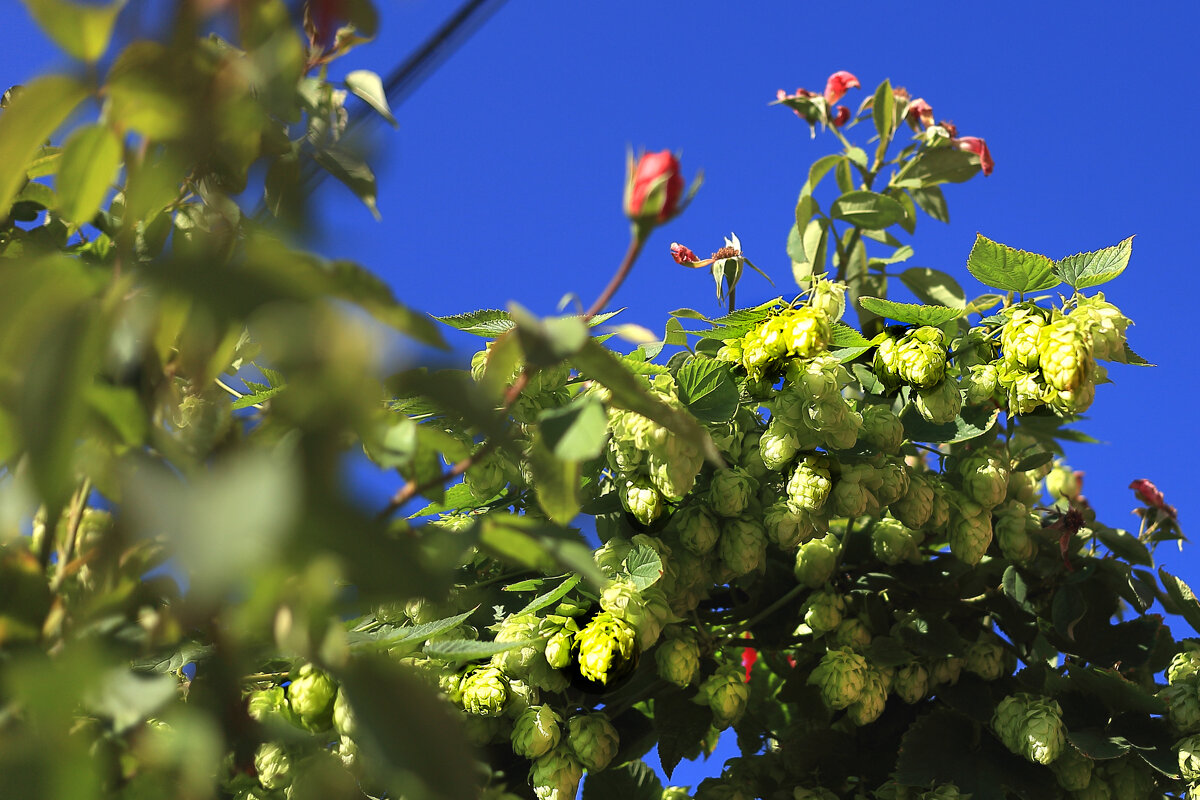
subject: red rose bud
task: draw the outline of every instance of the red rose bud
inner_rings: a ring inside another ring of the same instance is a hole
[[[626,191],[626,215],[635,220],[649,218],[664,222],[673,215],[677,208],[684,186],[684,180],[681,174],[678,159],[669,151],[644,154],[637,163]]]
[[[957,126],[951,122],[943,119],[939,124],[947,133],[952,139],[957,138]]]
[[[751,679],[751,671],[758,658],[758,654],[756,649],[751,647],[747,647],[743,649],[742,660],[742,664],[745,670],[745,682],[749,683]],[[748,632],[744,637],[749,638]]]
[[[837,106],[836,114],[831,122],[832,125],[839,128],[845,124],[850,118],[850,111],[848,107],[841,105]]]
[[[955,145],[962,151],[973,153],[979,156],[981,169],[985,177],[992,173],[994,166],[994,162],[984,139],[976,137],[962,137],[955,140]]]
[[[824,94],[827,105],[832,106],[842,98],[850,88],[860,88],[860,82],[852,73],[842,70],[834,73],[828,78]]]
[[[1166,504],[1164,495],[1149,479],[1136,479],[1128,487],[1134,490],[1139,499],[1149,507],[1159,509],[1172,518],[1176,516],[1176,508]]]
[[[925,128],[932,126],[934,123],[933,111],[931,106],[921,97],[910,102],[908,106],[907,118],[909,122],[915,129],[918,125]]]
[[[678,243],[673,242],[670,247],[672,257],[677,264],[688,266],[700,260],[693,251],[687,247]]]

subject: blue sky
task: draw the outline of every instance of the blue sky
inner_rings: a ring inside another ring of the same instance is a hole
[[[420,309],[441,315],[516,301],[547,314],[570,292],[589,304],[607,281],[626,245],[627,227],[620,205],[626,147],[681,150],[687,176],[703,166],[707,180],[692,208],[656,235],[617,299],[625,320],[660,331],[671,308],[717,311],[710,277],[675,266],[667,247],[675,239],[705,255],[735,230],[749,256],[775,279],[779,290],[748,274],[738,292],[744,304],[794,292],[784,246],[795,200],[809,163],[837,147],[832,136],[810,140],[805,126],[784,109],[768,107],[777,89],[821,89],[829,72],[849,69],[870,89],[886,78],[931,102],[938,117],[955,121],[961,134],[986,137],[997,165],[993,176],[946,188],[951,225],[920,219],[911,264],[949,270],[970,292],[979,288],[962,267],[976,234],[1055,257],[1107,246],[1136,233],[1131,267],[1102,291],[1135,321],[1130,344],[1158,368],[1113,367],[1083,428],[1107,444],[1072,447],[1070,461],[1086,472],[1085,493],[1110,526],[1136,526],[1130,480],[1150,477],[1179,508],[1185,532],[1194,516],[1200,429],[1195,420],[1194,236],[1199,170],[1194,143],[1200,120],[1195,93],[1195,3],[950,3],[642,2],[573,3],[511,0],[395,111],[401,128],[378,127],[381,223],[337,185],[323,185],[318,200],[323,229],[311,244],[329,255],[355,259],[385,276],[402,299]],[[381,39],[345,59],[345,68],[391,69],[457,5],[437,0],[381,1]],[[6,16],[0,59],[0,84],[15,84],[60,63],[28,19],[14,7]],[[1193,584],[1200,584],[1200,556],[1163,547],[1160,561]],[[476,341],[452,337],[463,365]],[[387,494],[391,477],[369,490]],[[133,16],[155,4],[133,2]]]

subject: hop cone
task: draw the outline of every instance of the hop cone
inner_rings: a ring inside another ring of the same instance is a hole
[[[994,339],[982,328],[971,328],[965,336],[958,339],[954,342],[955,360],[960,370],[965,371],[992,361],[996,354],[996,347]]]
[[[488,717],[500,715],[504,710],[510,698],[509,682],[500,669],[493,666],[484,666],[476,669],[468,674],[461,682],[462,701],[464,709],[473,714]]]
[[[840,647],[848,647],[856,651],[861,651],[869,645],[872,639],[872,634],[865,624],[857,618],[844,618],[833,633],[833,646]]]
[[[698,644],[692,636],[676,636],[663,642],[656,650],[655,657],[658,675],[665,680],[682,688],[688,686],[696,677],[699,671],[700,657]]]
[[[801,545],[797,551],[794,570],[794,574],[798,582],[810,588],[816,588],[826,583],[833,574],[840,548],[840,541],[832,534],[827,534],[820,539],[813,539]]]
[[[741,514],[748,506],[757,488],[757,482],[741,468],[734,467],[729,469],[720,470],[714,474],[707,497],[708,506],[717,515],[723,517],[735,517]]]
[[[611,582],[602,592],[600,598],[600,605],[603,610],[627,623],[634,628],[639,628],[644,624],[647,613],[644,600],[636,585],[630,579],[621,579]]]
[[[544,654],[548,665],[554,669],[561,669],[569,665],[575,636],[579,629],[574,620],[570,619],[563,625],[556,630],[547,638]]]
[[[681,437],[670,434],[662,445],[648,451],[647,464],[652,484],[667,500],[678,501],[691,491],[703,463],[703,456],[699,448]]]
[[[929,678],[931,686],[944,684],[953,685],[959,680],[962,669],[965,665],[965,659],[960,657],[948,656],[936,660],[931,663]]]
[[[624,560],[632,549],[633,545],[628,539],[620,536],[613,536],[593,553],[593,559],[597,565],[606,575],[615,576],[621,570]]]
[[[863,657],[847,647],[827,651],[809,677],[808,682],[818,687],[826,704],[836,710],[847,708],[858,701],[864,690],[870,669],[869,665]]]
[[[580,632],[575,639],[580,674],[587,679],[607,686],[610,679],[622,676],[636,662],[638,634],[629,624],[609,613],[603,612],[598,614]]]
[[[978,564],[993,539],[991,515],[987,510],[969,501],[963,501],[952,515],[949,525],[948,539],[951,552],[963,562],[973,565]]]
[[[671,526],[675,531],[680,542],[685,548],[698,555],[703,555],[711,551],[718,541],[720,531],[716,519],[700,505],[690,505],[677,512],[671,519]]]
[[[909,475],[908,489],[901,497],[889,504],[889,511],[898,520],[909,528],[915,531],[921,529],[929,519],[933,509],[934,489],[926,478],[918,472]]]
[[[885,564],[892,566],[905,560],[911,560],[917,556],[918,535],[898,520],[889,517],[878,520],[871,534],[871,545],[874,556]]]
[[[1017,308],[1012,313],[1009,319],[1001,329],[1001,345],[1005,362],[1013,368],[1031,371],[1038,367],[1040,354],[1039,342],[1042,328],[1046,325],[1039,313],[1026,308]]]
[[[291,756],[280,744],[273,742],[266,742],[259,746],[254,756],[254,764],[258,779],[263,788],[270,790],[282,789],[288,786],[292,781],[293,777]]]
[[[760,523],[750,518],[727,520],[722,526],[721,536],[718,545],[718,552],[722,562],[736,577],[755,571],[765,560],[767,539],[765,531]]]
[[[768,471],[781,471],[799,450],[799,442],[793,430],[773,419],[759,439],[759,456]]]
[[[1094,762],[1074,747],[1070,746],[1065,748],[1062,754],[1051,766],[1059,784],[1065,790],[1076,792],[1085,789],[1092,779]]]
[[[1004,463],[997,457],[986,454],[981,454],[964,461],[959,471],[963,478],[963,491],[970,500],[985,508],[989,508],[999,505],[1007,495],[1009,472]]]
[[[783,500],[774,504],[766,510],[763,521],[768,540],[781,549],[788,550],[810,539],[826,528],[825,521],[812,512],[794,509]]]
[[[862,427],[858,437],[859,441],[865,443],[874,450],[891,455],[897,454],[905,438],[903,427],[899,417],[889,408],[883,405],[871,405],[862,410]]]
[[[888,691],[884,678],[880,672],[869,667],[866,672],[863,687],[856,701],[847,707],[847,716],[856,726],[863,726],[875,721],[883,713],[886,703]]]
[[[566,745],[560,745],[534,761],[529,774],[529,781],[538,800],[574,800],[583,771],[583,767]]]
[[[649,482],[640,478],[635,480],[626,480],[621,496],[622,505],[637,521],[644,525],[650,525],[660,516],[664,508],[663,497]]]
[[[269,688],[253,692],[248,699],[247,709],[250,716],[257,721],[264,722],[272,718],[291,723],[298,723],[296,716],[289,705],[284,687],[280,686],[273,686]]]
[[[1098,293],[1093,297],[1081,300],[1069,316],[1085,331],[1092,344],[1094,358],[1101,360],[1123,360],[1126,340],[1125,332],[1130,320],[1121,313],[1117,307],[1105,301],[1102,293]]]
[[[1047,492],[1054,498],[1074,499],[1080,494],[1079,480],[1074,471],[1068,466],[1058,464],[1046,477],[1045,483]]]
[[[892,387],[898,386],[901,380],[899,374],[899,344],[898,340],[888,337],[879,344],[874,357],[873,370],[885,386]]]
[[[1158,697],[1167,704],[1168,716],[1175,728],[1182,733],[1200,733],[1200,689],[1192,682],[1179,682],[1166,687],[1158,693]]]
[[[1118,799],[1152,797],[1156,787],[1155,778],[1150,768],[1136,756],[1131,755],[1105,763],[1103,770],[1111,788],[1112,796]]]
[[[720,668],[701,685],[695,701],[707,703],[714,716],[714,725],[719,729],[723,729],[737,722],[745,710],[749,698],[750,688],[743,680],[743,676],[738,666],[728,665]]]
[[[1013,752],[1023,756],[1031,762],[1048,765],[1058,758],[1066,744],[1065,729],[1061,717],[1061,709],[1056,701],[1022,693],[1003,699],[997,707],[993,721],[994,728],[1004,744]]]
[[[691,795],[687,787],[668,786],[663,788],[660,800],[691,800]]]
[[[473,496],[478,499],[485,499],[492,498],[501,491],[507,482],[504,470],[497,458],[486,458],[469,468],[464,476],[464,482]]]
[[[787,486],[788,503],[794,508],[814,512],[821,511],[831,491],[830,473],[825,459],[819,456],[806,456],[799,464],[789,480]]]
[[[1166,677],[1171,684],[1194,680],[1200,672],[1200,649],[1189,649],[1178,653],[1173,657],[1166,671]]]
[[[996,680],[1005,673],[1006,652],[1001,640],[993,634],[983,633],[967,650],[965,669],[986,681]]]
[[[994,529],[995,537],[1004,556],[1018,562],[1024,563],[1032,559],[1036,553],[1036,543],[1027,531],[1028,513],[1026,506],[1015,500],[1011,500],[995,511]]]
[[[1040,373],[1027,372],[1017,369],[1007,370],[998,372],[998,380],[1007,393],[1008,409],[1010,413],[1019,414],[1030,414],[1043,404],[1046,389],[1039,379]]]
[[[829,316],[821,309],[809,306],[796,309],[787,316],[787,325],[785,336],[789,352],[801,358],[808,358],[817,355],[826,349],[832,338],[832,329]]]
[[[845,307],[845,293],[847,289],[846,284],[824,279],[815,279],[809,290],[808,304],[813,308],[822,311],[830,322],[835,322],[842,317]]]
[[[945,424],[953,421],[961,410],[962,400],[958,384],[953,380],[944,378],[941,382],[929,388],[917,390],[915,404],[918,411],[925,420],[935,424]]]
[[[590,771],[599,771],[605,768],[616,754],[619,744],[619,735],[605,714],[601,713],[574,716],[567,721],[567,741],[570,749],[582,765]]]
[[[941,329],[929,326],[922,326],[906,333],[897,343],[895,352],[896,362],[896,372],[901,379],[918,388],[925,389],[931,388],[942,380],[945,374],[946,355],[944,334]]]
[[[812,594],[803,606],[803,619],[805,624],[815,633],[819,635],[836,629],[841,622],[845,611],[845,602],[841,596],[829,590]]]
[[[921,701],[928,694],[929,686],[929,676],[927,671],[921,664],[913,662],[898,669],[893,680],[893,690],[904,702],[911,705]]]
[[[1090,343],[1083,330],[1068,316],[1055,320],[1041,329],[1039,341],[1039,356],[1042,373],[1048,385],[1060,391],[1076,391],[1089,380],[1094,363]]]
[[[844,470],[842,475],[830,493],[829,506],[833,516],[838,517],[857,517],[868,511],[873,505],[878,506],[877,502],[871,492],[858,478],[858,474]]]
[[[992,399],[1000,386],[998,368],[993,364],[983,364],[970,367],[969,371],[962,377],[961,386],[965,394],[965,403],[969,405],[981,405]]]
[[[557,746],[560,741],[562,718],[547,705],[529,706],[516,720],[511,737],[513,749],[516,754],[532,760],[542,756]]]
[[[332,678],[312,664],[303,664],[287,688],[287,698],[290,707],[305,728],[315,731],[328,729],[332,723],[333,708],[338,686]]]
[[[339,689],[334,705],[332,719],[334,729],[340,736],[353,737],[357,728],[356,719],[346,697],[345,692]]]

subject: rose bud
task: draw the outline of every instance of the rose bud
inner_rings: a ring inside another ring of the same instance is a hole
[[[684,187],[684,180],[681,174],[678,159],[669,151],[665,150],[660,152],[643,154],[634,168],[626,189],[625,204],[626,215],[635,220],[652,219],[663,223],[676,212]]]
[[[922,98],[917,98],[909,103],[906,117],[915,130],[918,124],[922,127],[928,128],[934,124],[934,120],[932,107]]]
[[[842,70],[834,73],[828,78],[824,94],[827,105],[832,106],[838,102],[850,88],[860,88],[861,84],[853,74],[847,71]]]
[[[843,105],[837,105],[836,113],[831,121],[832,126],[840,128],[849,120],[851,115],[849,108]]]
[[[985,177],[992,173],[994,166],[994,162],[984,139],[976,137],[962,137],[955,140],[955,145],[962,151],[973,153],[979,156],[981,169]]]
[[[673,242],[670,247],[672,257],[677,264],[688,266],[692,265],[700,260],[691,249],[681,244]]]

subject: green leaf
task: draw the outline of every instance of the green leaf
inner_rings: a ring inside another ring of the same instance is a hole
[[[1015,472],[1023,472],[1035,469],[1052,461],[1054,457],[1054,453],[1047,451],[1040,451],[1021,458],[1011,470]]]
[[[321,293],[356,304],[379,321],[425,344],[442,349],[447,347],[438,328],[427,315],[416,311],[397,300],[388,284],[360,265],[350,261],[340,260],[326,262],[312,259],[307,265],[312,270],[309,276],[314,282],[314,288]],[[301,269],[301,264],[293,266],[293,274]]]
[[[982,284],[1003,290],[1023,293],[1045,290],[1057,285],[1060,281],[1056,275],[1054,262],[1048,257],[1009,247],[978,234],[968,258],[967,268]]]
[[[889,196],[866,190],[857,190],[844,193],[832,204],[831,213],[832,218],[849,222],[858,227],[870,229],[880,229],[901,221],[905,218],[904,208],[899,202]]]
[[[347,634],[347,641],[352,651],[360,651],[373,650],[384,651],[406,643],[422,643],[462,624],[475,612],[474,608],[458,615],[414,626],[398,627],[387,627],[368,632],[360,631],[352,631]]]
[[[587,546],[577,532],[527,516],[493,513],[481,518],[475,529],[481,545],[497,556],[531,569],[548,572],[560,567],[579,573],[584,580],[597,587],[606,584],[606,578],[593,561],[591,548]]]
[[[1084,617],[1088,609],[1087,601],[1081,590],[1074,585],[1067,584],[1059,587],[1055,593],[1052,604],[1051,615],[1055,630],[1066,639],[1074,641],[1074,626]]]
[[[458,718],[441,699],[412,672],[381,658],[354,658],[336,675],[354,712],[360,733],[356,738],[366,755],[378,759],[392,771],[417,776],[423,781],[425,790],[420,796],[450,800],[477,796],[475,758],[466,744],[465,732]],[[410,793],[402,787],[393,786],[389,796]]]
[[[1119,276],[1127,266],[1131,255],[1133,235],[1116,245],[1096,251],[1072,255],[1058,261],[1054,266],[1056,273],[1063,281],[1077,290],[1102,284]]]
[[[464,332],[485,338],[496,338],[517,327],[507,310],[485,309],[448,316],[432,316],[437,320]],[[610,319],[617,314],[620,310],[596,315],[589,322],[590,326],[594,327]]]
[[[369,70],[355,70],[348,73],[345,78],[345,85],[353,93],[362,99],[394,127],[398,127],[398,123],[393,115],[389,106],[386,94],[379,75]]]
[[[582,800],[612,800],[616,798],[623,800],[660,800],[663,790],[662,784],[651,768],[643,761],[639,759],[595,773],[589,772],[583,785]]]
[[[915,205],[932,218],[943,223],[949,223],[950,219],[947,203],[939,186],[933,185],[922,188],[911,188],[910,193]]]
[[[424,653],[429,657],[450,662],[463,662],[489,658],[496,654],[532,645],[540,641],[535,638],[509,642],[482,641],[465,639],[441,640],[430,642],[424,646]]]
[[[377,198],[377,183],[374,173],[368,164],[357,154],[343,148],[334,146],[315,151],[313,156],[314,160],[330,174],[353,192],[365,205],[378,222],[381,218],[376,204]]]
[[[870,267],[889,265],[902,262],[907,260],[913,256],[914,252],[912,246],[904,245],[895,250],[891,256],[885,257],[874,257],[870,259],[868,263]]]
[[[1181,614],[1188,623],[1195,631],[1200,632],[1200,604],[1191,588],[1182,580],[1170,574],[1161,566],[1158,571],[1160,579],[1174,608],[1168,610]]]
[[[539,506],[552,521],[568,524],[580,511],[580,466],[578,461],[556,457],[547,447],[541,437],[535,437],[529,453],[529,464]]]
[[[1090,526],[1095,536],[1118,557],[1131,564],[1153,567],[1153,559],[1148,547],[1135,536],[1125,530],[1111,528],[1094,521]]]
[[[138,672],[123,668],[116,668],[104,674],[99,683],[84,697],[84,704],[92,713],[111,719],[113,731],[119,735],[142,723],[155,712],[176,698],[178,693],[178,681],[170,675]]]
[[[554,589],[536,597],[519,611],[517,615],[532,613],[556,603],[574,588],[581,580],[579,576],[571,575]],[[512,585],[505,588],[512,591]]]
[[[964,290],[952,276],[940,270],[921,267],[912,267],[899,274],[900,281],[919,299],[926,304],[935,304],[957,309],[964,309],[966,305]]]
[[[872,344],[858,331],[846,324],[841,322],[835,322],[832,327],[833,332],[831,344],[836,347],[867,347]]]
[[[1092,759],[1103,760],[1118,758],[1128,752],[1131,746],[1127,739],[1117,736],[1107,736],[1102,731],[1094,729],[1069,730],[1067,737],[1071,744],[1087,757]]]
[[[913,189],[926,188],[948,182],[957,183],[967,181],[980,171],[977,157],[970,153],[951,147],[939,147],[923,150],[903,167],[892,182],[891,186]]]
[[[74,58],[91,63],[97,61],[107,49],[117,17],[125,4],[125,0],[116,0],[108,5],[85,4],[63,0],[24,0],[31,14],[43,30],[57,45]]]
[[[810,166],[807,179],[801,190],[801,203],[806,195],[811,195],[825,175],[844,161],[846,157],[841,154],[830,154],[820,158]],[[797,218],[799,224],[799,207],[798,205]]]
[[[672,690],[655,697],[655,708],[654,725],[659,737],[658,752],[663,771],[669,779],[680,761],[703,741],[711,726],[713,716],[707,705],[696,704],[685,694],[676,690]]]
[[[628,571],[633,582],[639,592],[653,585],[662,577],[664,570],[661,558],[655,550],[647,545],[638,545],[625,557],[625,567]]]
[[[679,398],[689,410],[700,420],[711,423],[723,422],[732,418],[737,411],[739,399],[739,393],[728,363],[697,355],[682,366],[676,376]]]
[[[1166,713],[1166,703],[1145,688],[1124,678],[1119,672],[1113,669],[1105,669],[1093,666],[1083,667],[1073,663],[1068,667],[1072,684],[1097,697],[1114,713],[1129,712],[1153,715],[1161,715]]]
[[[912,441],[930,443],[952,443],[970,440],[984,434],[995,425],[999,413],[998,409],[988,409],[980,407],[965,407],[961,415],[953,422],[936,425],[926,421],[919,413],[913,405],[909,404],[900,415],[906,437]]]
[[[239,398],[235,399],[231,405],[231,409],[236,410],[240,410],[258,405],[274,397],[286,389],[285,385],[278,387],[270,387],[260,391],[245,395]]]
[[[56,183],[60,212],[67,221],[78,225],[90,222],[109,191],[120,167],[122,156],[121,143],[106,125],[95,124],[77,129],[66,141]]]
[[[890,139],[894,130],[895,120],[895,99],[889,79],[880,84],[875,93],[873,101],[873,122],[883,143]]]
[[[857,299],[861,307],[881,317],[903,323],[927,326],[939,326],[947,322],[958,318],[962,313],[960,309],[941,306],[900,303],[870,296],[862,296]]]
[[[88,94],[88,88],[73,76],[50,75],[36,79],[21,88],[7,108],[0,112],[0,219],[8,215],[15,197],[26,181],[25,168],[44,141],[54,132]]]
[[[597,457],[603,449],[607,436],[607,415],[602,404],[593,398],[589,397],[562,407],[544,410],[539,417],[538,424],[545,444],[557,458],[585,461]]]
[[[805,287],[813,275],[824,272],[828,263],[828,221],[819,217],[814,217],[807,222],[802,235],[798,239],[799,248],[789,247],[789,253],[792,259],[793,276],[799,285]]]
[[[186,98],[181,96],[173,77],[177,74],[172,54],[164,45],[148,40],[138,40],[127,46],[117,58],[109,70],[106,91],[112,103],[111,117],[120,120],[127,130],[135,131],[150,139],[161,140],[177,139],[187,133],[190,116]]]

